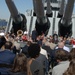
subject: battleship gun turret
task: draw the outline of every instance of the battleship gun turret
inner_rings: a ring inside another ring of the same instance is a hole
[[[61,3],[60,9],[59,10],[57,18],[58,16],[58,18],[62,18],[64,13],[65,4],[65,0],[62,0]]]
[[[47,0],[47,9],[46,14],[48,17],[52,17],[53,16],[51,3],[50,0]]]
[[[11,15],[12,19],[13,19],[12,23],[12,27],[11,32],[17,34],[17,31],[20,30],[24,31],[27,30],[26,24],[27,20],[26,22],[26,17],[22,14],[19,13],[13,1],[11,0],[5,0]]]
[[[50,23],[48,18],[45,14],[44,12],[44,8],[42,0],[35,0],[35,2],[33,2],[34,4],[33,3],[34,7],[34,11],[36,14],[37,19],[36,20],[35,26],[36,30],[38,33],[38,35],[41,35],[43,32],[46,36],[47,35],[50,27]]]
[[[63,16],[60,20],[58,26],[58,35],[61,36],[65,37],[67,35],[68,36],[72,36],[72,15],[74,4],[74,0],[68,0],[65,10]]]

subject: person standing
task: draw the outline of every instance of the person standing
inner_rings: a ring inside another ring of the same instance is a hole
[[[41,62],[36,60],[37,57],[38,59],[40,52],[40,46],[38,44],[34,43],[35,44],[31,44],[28,48],[28,52],[30,57],[28,61],[28,65],[30,66],[29,70],[30,68],[29,74],[36,75],[45,75],[44,70],[43,64],[41,64]],[[31,72],[30,73],[30,71],[31,71]]]
[[[32,39],[34,43],[36,40],[37,35],[38,35],[36,30],[35,28],[32,32]]]
[[[58,42],[58,36],[56,32],[56,30],[53,35],[53,41],[56,45]]]
[[[8,41],[7,41],[4,46],[4,50],[1,50],[0,53],[0,71],[1,75],[8,75],[7,72],[9,68],[11,68],[12,65],[14,61],[15,55],[11,50],[12,44],[12,42]]]

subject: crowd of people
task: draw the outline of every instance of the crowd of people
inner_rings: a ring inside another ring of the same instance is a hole
[[[75,66],[75,39],[72,37],[59,37],[55,31],[54,34],[49,36],[45,36],[45,34],[43,33],[40,35],[38,35],[36,29],[33,30],[31,35],[28,35],[28,32],[26,31],[21,35],[15,35],[14,33],[0,34],[0,75],[75,75],[75,70],[74,72]]]

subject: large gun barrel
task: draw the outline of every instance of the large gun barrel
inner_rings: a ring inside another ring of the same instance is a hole
[[[38,19],[42,19],[43,18],[45,14],[44,13],[44,9],[43,5],[42,0],[36,0],[36,15]]]
[[[35,3],[36,5],[36,0],[33,0],[33,7],[34,9],[33,16],[36,16],[36,7]]]
[[[52,14],[52,9],[51,5],[50,0],[47,0],[47,9],[46,14],[48,17],[52,17],[53,13]]]
[[[35,27],[38,33],[38,35],[42,34],[43,32],[46,36],[48,32],[50,27],[50,23],[48,19],[44,13],[44,9],[42,0],[35,0],[36,10],[36,14],[37,18],[36,22]]]
[[[59,23],[58,27],[59,26],[58,32],[59,36],[61,36],[65,37],[67,35],[68,36],[72,36],[72,15],[74,4],[74,0],[68,0],[64,14],[62,18],[63,19],[60,19]]]
[[[13,31],[12,32],[16,34],[17,34],[18,29],[19,30],[21,30],[25,31],[26,29],[26,17],[22,14],[19,13],[13,1],[11,0],[5,0],[11,15],[11,16],[13,19],[12,26],[13,24],[12,29]]]
[[[61,3],[61,5],[58,13],[58,17],[61,18],[63,17],[63,15],[65,7],[65,0],[62,0]]]

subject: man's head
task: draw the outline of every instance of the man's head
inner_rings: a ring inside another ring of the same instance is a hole
[[[13,46],[12,42],[8,41],[7,41],[4,46],[6,50],[7,49],[11,50],[12,44]]]
[[[59,42],[58,44],[58,48],[63,48],[64,47],[64,43],[63,42]]]
[[[28,53],[31,58],[35,58],[39,56],[40,52],[40,46],[38,44],[34,43],[35,44],[31,44],[28,48]]]
[[[60,61],[64,61],[68,60],[69,54],[68,52],[62,49],[61,50],[57,50],[55,56],[56,54],[56,59]]]
[[[6,40],[4,36],[1,36],[0,39],[0,49],[6,42]]]

